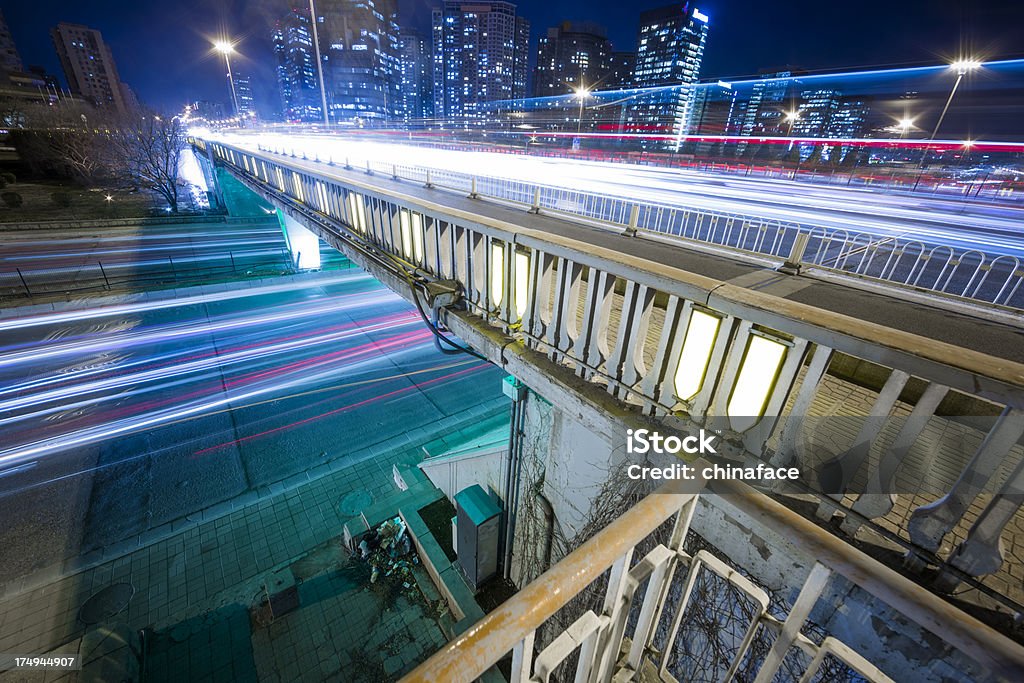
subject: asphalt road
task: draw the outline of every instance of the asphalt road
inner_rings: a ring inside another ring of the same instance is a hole
[[[368,448],[500,395],[499,371],[466,355],[440,355],[415,310],[371,278],[354,269],[339,274],[328,284],[284,284],[268,289],[240,289],[213,296],[192,295],[158,302],[0,320],[0,520],[0,581],[59,559],[97,548],[333,459],[366,457]]]
[[[3,230],[3,251],[0,255],[0,300],[57,291],[74,291],[86,289],[108,289],[114,285],[141,284],[154,281],[178,280],[219,274],[242,273],[248,270],[289,269],[290,258],[282,231],[275,219],[257,223],[201,223],[18,229],[5,226]]]

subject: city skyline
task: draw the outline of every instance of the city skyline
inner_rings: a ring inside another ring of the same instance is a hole
[[[233,1],[211,6],[201,3],[178,3],[173,11],[156,3],[142,3],[108,12],[110,2],[93,3],[87,8],[71,2],[54,2],[48,17],[18,6],[4,7],[13,36],[26,64],[40,64],[52,72],[60,71],[46,32],[60,21],[83,23],[102,32],[114,55],[132,54],[118,64],[122,80],[136,88],[142,102],[166,109],[194,100],[225,100],[222,68],[216,56],[207,53],[209,38],[226,33],[239,42],[236,68],[251,74],[258,108],[265,110],[276,98],[276,92],[265,92],[273,83],[269,23],[275,10],[287,7],[287,3],[264,0],[260,2]],[[1024,9],[1000,2],[974,3],[968,15],[957,7],[939,7],[929,13],[922,10],[935,4],[911,2],[887,14],[885,22],[870,21],[876,41],[837,41],[834,22],[809,12],[775,7],[771,33],[763,31],[765,10],[757,3],[697,3],[711,19],[713,34],[708,41],[701,78],[735,77],[793,63],[812,70],[906,63],[940,63],[955,57],[961,43],[985,58],[1008,57],[1019,43]],[[529,46],[531,77],[539,38],[562,21],[590,21],[606,26],[615,51],[635,51],[640,12],[666,4],[658,1],[629,4],[568,2],[546,3],[526,0],[517,3],[519,13],[532,24]],[[423,31],[429,27],[430,11],[441,2],[398,2],[398,25]],[[869,20],[853,16],[843,23],[843,32],[856,38],[859,24]],[[905,37],[912,25],[913,37]]]

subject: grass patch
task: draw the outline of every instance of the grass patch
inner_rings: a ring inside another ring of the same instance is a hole
[[[429,531],[443,551],[448,560],[453,563],[456,559],[456,555],[452,544],[451,519],[456,515],[456,510],[446,496],[418,510],[418,513],[426,525]]]
[[[121,190],[107,190],[100,188],[82,188],[65,182],[42,180],[26,180],[7,185],[3,192],[17,192],[22,198],[22,205],[14,208],[0,202],[0,223],[12,223],[63,220],[87,220],[129,218],[138,218],[156,215],[164,215],[163,206],[152,194],[142,191],[132,193]],[[53,197],[54,193],[59,193],[57,202]],[[108,194],[113,198],[110,202],[105,199]]]

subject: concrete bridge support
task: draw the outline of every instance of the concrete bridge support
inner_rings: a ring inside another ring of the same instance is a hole
[[[298,269],[319,269],[321,265],[321,259],[319,238],[314,232],[291,216],[278,209],[277,213],[293,261]]]

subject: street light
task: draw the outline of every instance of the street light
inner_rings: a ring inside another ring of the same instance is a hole
[[[236,114],[238,113],[238,103],[234,81],[230,63],[230,55],[235,52],[234,48],[234,44],[226,40],[219,40],[214,43],[214,49],[219,52],[224,56],[232,101],[233,109]]]
[[[962,59],[950,64],[950,68],[956,71],[957,77],[955,81],[937,122],[929,139],[934,140],[960,84],[966,74],[982,67],[982,62],[972,59]],[[921,167],[924,167],[927,156],[928,147],[926,146],[921,162]]]
[[[590,96],[590,90],[584,86],[582,86],[575,90],[575,96],[580,100],[577,133],[581,133],[581,126],[584,106],[586,98]]]
[[[322,61],[318,38],[317,21],[316,13],[314,5],[314,0],[309,0],[310,16],[312,31],[312,36],[315,52],[320,89],[323,117],[325,126],[329,125],[329,118],[327,106],[325,87],[322,65]],[[385,88],[385,116],[387,115],[386,92]]]
[[[789,123],[787,136],[791,136],[793,127],[796,121],[798,121],[800,117],[800,110],[792,110],[784,113],[784,117],[785,121]]]

